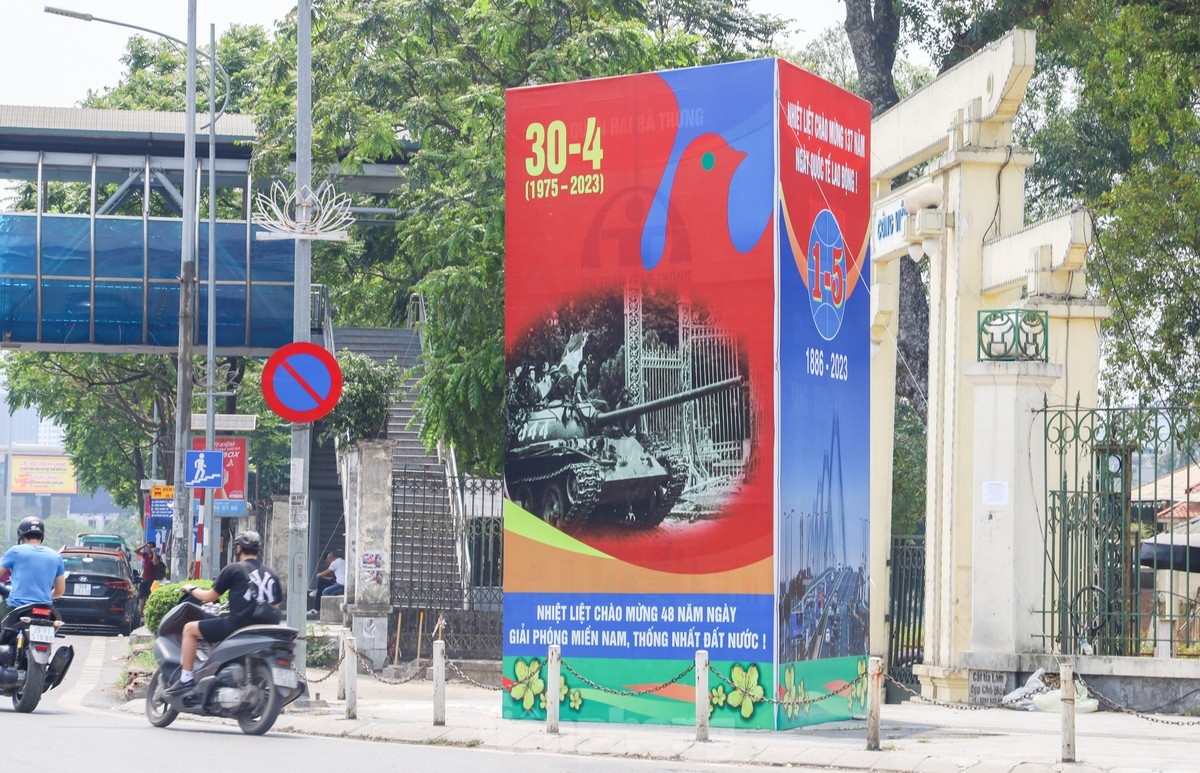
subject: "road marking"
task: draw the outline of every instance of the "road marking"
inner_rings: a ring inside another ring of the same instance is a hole
[[[62,707],[78,710],[83,710],[83,698],[95,687],[99,684],[108,642],[102,642],[94,638],[89,643],[87,656],[82,664],[73,663],[69,673],[76,672],[77,677],[70,689],[59,696],[58,704]]]

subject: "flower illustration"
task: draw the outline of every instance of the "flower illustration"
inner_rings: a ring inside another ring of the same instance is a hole
[[[867,694],[867,680],[866,676],[867,668],[867,663],[865,659],[859,659],[858,664],[858,678],[854,685],[851,689],[848,697],[851,711],[856,703],[865,709]]]
[[[559,698],[560,703],[566,699],[569,692],[565,676],[560,675]]]
[[[543,694],[545,690],[545,682],[540,676],[541,665],[538,659],[534,658],[527,663],[519,658],[515,661],[514,668],[516,682],[510,690],[510,694],[514,700],[522,702],[523,708],[527,711],[531,710],[538,696]],[[544,709],[544,698],[541,704]]]
[[[710,690],[709,701],[709,716],[711,716],[715,708],[723,707],[726,703],[726,693],[723,685],[719,685]]]
[[[735,664],[730,672],[735,689],[728,697],[728,704],[733,708],[739,708],[743,719],[748,719],[753,715],[755,708],[755,703],[764,699],[765,691],[763,686],[759,684],[759,671],[756,664],[751,664],[748,669],[743,669],[740,664]]]
[[[783,698],[783,703],[785,711],[789,719],[795,719],[800,713],[800,707],[799,703],[803,696],[802,692],[798,689],[795,680],[795,669],[794,665],[790,665],[785,668],[784,675],[785,688]]]
[[[582,694],[579,689],[570,690],[569,697],[569,705],[572,710],[576,711],[580,711],[583,701]]]

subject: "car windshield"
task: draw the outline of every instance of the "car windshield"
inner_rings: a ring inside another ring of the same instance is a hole
[[[63,555],[65,570],[72,573],[91,573],[121,576],[120,565],[116,558],[104,556],[80,555],[69,555]]]
[[[86,546],[120,546],[124,544],[122,538],[108,537],[89,537],[85,536],[79,541]]]

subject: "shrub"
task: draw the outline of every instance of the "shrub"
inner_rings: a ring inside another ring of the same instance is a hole
[[[163,616],[178,603],[182,596],[180,589],[181,585],[190,584],[200,588],[212,588],[213,580],[198,579],[178,583],[162,584],[150,595],[146,602],[143,614],[145,626],[153,634],[157,635],[158,626]],[[227,594],[222,596],[222,600],[227,599]]]
[[[313,667],[326,668],[331,666],[338,661],[339,650],[337,640],[333,638],[321,638],[310,635],[306,640],[306,664]]]
[[[375,439],[383,436],[387,426],[388,411],[394,401],[394,394],[403,382],[404,370],[392,362],[386,364],[380,363],[361,353],[343,351],[338,353],[337,358],[343,377],[343,385],[341,395],[331,412],[323,419],[326,427],[319,438],[323,443],[337,438],[352,444],[361,439]]]

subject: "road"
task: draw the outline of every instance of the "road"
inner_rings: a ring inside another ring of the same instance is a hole
[[[411,771],[437,770],[449,773],[528,773],[529,769],[550,773],[728,773],[763,770],[761,766],[717,765],[607,757],[512,752],[444,746],[370,742],[349,739],[270,732],[262,737],[244,736],[232,721],[178,719],[167,729],[154,728],[140,715],[117,711],[120,698],[116,689],[128,643],[123,637],[73,636],[63,640],[76,648],[76,658],[63,684],[45,695],[33,714],[16,714],[8,697],[0,698],[0,725],[8,742],[9,763],[36,762],[40,769],[116,773],[139,769],[167,769],[173,759],[188,768],[216,766],[253,770],[257,773],[392,769],[399,763]]]

